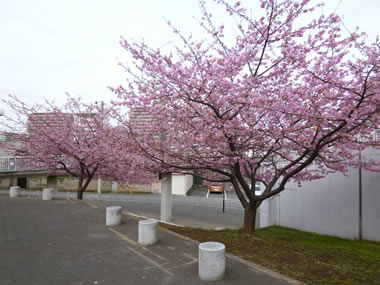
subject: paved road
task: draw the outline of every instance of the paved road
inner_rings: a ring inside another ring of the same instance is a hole
[[[117,227],[105,227],[105,209],[87,201],[81,201],[67,200],[62,198],[51,201],[42,201],[39,197],[29,198],[9,198],[2,193],[0,200],[0,282],[5,285],[9,284],[26,285],[34,284],[38,285],[85,284],[108,284],[112,285],[125,284],[212,284],[215,282],[202,282],[198,277],[198,245],[192,242],[166,231],[160,229],[158,233],[159,243],[148,247],[141,247],[137,242],[137,220],[129,216],[123,216],[123,224]],[[216,284],[285,284],[285,278],[241,261],[235,257],[227,255],[225,279]]]
[[[238,228],[242,226],[243,218],[243,209],[238,199],[228,198],[225,202],[225,213],[222,212],[222,195],[218,194],[212,194],[206,199],[206,191],[193,191],[193,196],[188,197],[178,196],[173,196],[173,223],[186,226],[206,228],[212,229],[225,227],[230,228]],[[99,194],[85,192],[84,196],[85,200],[95,201],[104,205],[109,206],[113,205],[122,206],[123,210],[138,215],[160,220],[160,204],[161,196],[158,194],[138,195],[116,194]],[[58,192],[59,197],[75,199],[77,193],[69,192]],[[42,191],[29,191],[21,190],[21,195],[42,195]],[[9,192],[6,190],[0,192],[4,194]],[[234,197],[230,193],[227,197]]]

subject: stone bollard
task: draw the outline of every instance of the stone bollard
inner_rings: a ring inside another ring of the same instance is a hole
[[[53,199],[54,189],[52,188],[45,188],[44,190],[43,188],[43,192],[42,199],[45,200],[51,200]]]
[[[9,197],[10,196],[12,198],[18,197],[19,195],[19,191],[20,187],[18,186],[14,186],[10,187]]]
[[[208,281],[215,281],[223,279],[225,274],[225,245],[221,243],[217,242],[204,242],[199,245],[199,276],[201,280]]]
[[[141,245],[145,246],[146,245],[152,245],[156,243],[157,241],[157,221],[155,220],[140,220],[138,224],[138,241]]]
[[[109,226],[115,226],[120,225],[122,220],[121,211],[121,207],[119,206],[111,206],[106,208],[106,225]]]

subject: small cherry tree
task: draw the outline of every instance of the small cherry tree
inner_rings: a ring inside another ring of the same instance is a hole
[[[110,110],[99,104],[83,104],[80,100],[68,96],[66,104],[61,108],[50,102],[40,105],[29,106],[13,95],[6,102],[16,113],[16,118],[9,118],[13,129],[17,128],[19,144],[15,145],[17,154],[29,158],[32,167],[36,169],[46,169],[52,173],[63,170],[72,176],[78,178],[77,199],[83,199],[83,194],[90,182],[97,172],[105,172],[111,163],[110,156],[113,144],[109,136],[113,128],[108,121],[108,114]]]
[[[217,1],[237,23],[233,37],[227,36],[225,25],[216,25],[205,6],[205,1],[199,1],[203,17],[198,21],[208,34],[207,38],[197,40],[185,36],[168,22],[173,31],[183,42],[183,46],[176,46],[169,52],[151,48],[144,43],[122,39],[121,44],[133,58],[133,65],[124,67],[132,75],[126,86],[113,89],[120,99],[119,104],[132,108],[141,107],[152,117],[143,133],[131,122],[124,122],[139,149],[149,158],[168,170],[179,171],[196,170],[199,176],[210,181],[230,182],[245,210],[243,229],[248,232],[254,231],[256,212],[262,201],[282,192],[289,181],[299,182],[321,178],[329,172],[346,171],[348,167],[360,165],[374,171],[379,171],[379,161],[359,162],[357,151],[376,144],[375,138],[379,133],[380,89],[379,61],[380,57],[379,43],[366,44],[365,35],[358,32],[345,33],[341,31],[343,25],[336,13],[326,16],[318,13],[320,5],[312,6],[308,0],[260,1],[262,16],[253,19],[239,3],[231,4],[223,0]],[[255,184],[261,182],[265,190],[259,195],[255,195]]]

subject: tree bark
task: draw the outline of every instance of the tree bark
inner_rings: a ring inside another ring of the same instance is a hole
[[[82,167],[82,173],[78,178],[77,198],[79,200],[83,200],[83,194],[84,192],[87,188],[97,170],[98,166],[97,168],[96,166],[90,174],[88,170],[87,172],[89,175],[87,176],[83,173],[84,171]]]
[[[82,186],[83,184],[83,177],[82,175],[78,177],[78,182],[77,195],[77,199],[79,200],[83,200],[83,193],[84,191]]]
[[[77,199],[79,200],[83,200],[83,192],[85,191],[83,191],[79,189],[78,188],[77,195]]]
[[[256,216],[257,211],[256,207],[256,203],[250,202],[244,210],[244,218],[243,231],[248,233],[252,233],[255,232]]]

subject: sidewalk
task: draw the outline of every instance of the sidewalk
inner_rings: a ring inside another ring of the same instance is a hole
[[[158,232],[159,242],[155,245],[144,248],[137,243],[137,219],[127,215],[123,215],[123,224],[112,228],[105,226],[105,208],[92,202],[61,199],[50,201],[43,201],[36,197],[24,198],[10,198],[0,195],[0,279],[2,284],[114,284],[213,284],[213,282],[203,282],[198,277],[198,265],[197,261],[198,249],[197,244],[177,235],[162,229]],[[226,276],[223,281],[218,281],[217,284],[286,284],[286,282],[269,274],[227,255]]]

